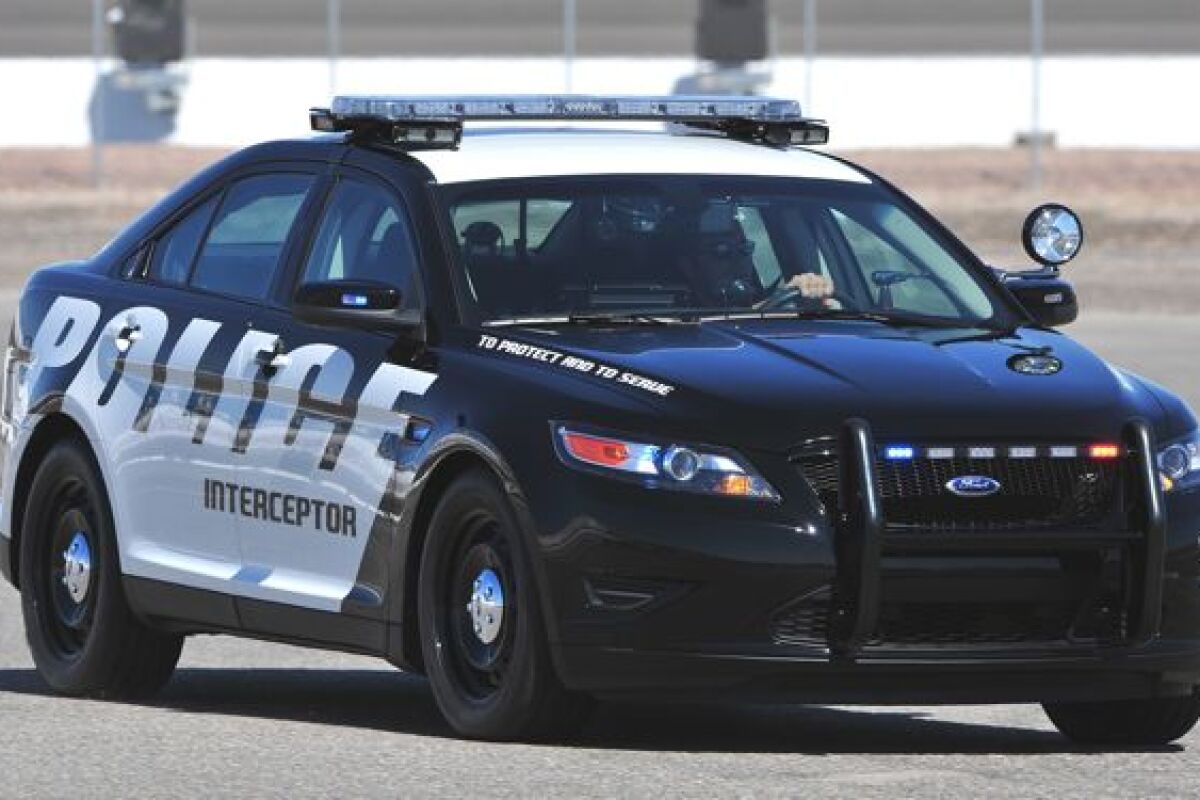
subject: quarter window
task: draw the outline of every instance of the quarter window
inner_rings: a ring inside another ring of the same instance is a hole
[[[234,184],[227,192],[215,222],[193,269],[191,284],[199,288],[248,299],[260,300],[266,297],[280,263],[285,243],[314,180],[312,176],[295,174],[271,174],[244,179]]]
[[[164,283],[181,284],[186,283],[191,266],[202,238],[216,207],[217,199],[213,197],[192,211],[175,225],[155,243],[148,273],[148,278]]]

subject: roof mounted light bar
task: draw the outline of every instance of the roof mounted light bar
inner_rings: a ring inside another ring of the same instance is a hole
[[[655,121],[720,132],[733,138],[779,146],[826,144],[830,133],[824,121],[805,118],[798,103],[790,100],[745,96],[627,96],[527,95],[513,96],[336,96],[330,109],[312,108],[309,119],[314,130],[328,132],[346,131],[363,138],[380,139],[409,149],[454,148],[460,143],[463,123],[478,121]]]

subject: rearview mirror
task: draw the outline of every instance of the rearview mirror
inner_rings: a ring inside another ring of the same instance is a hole
[[[421,329],[422,316],[417,309],[403,309],[401,292],[393,286],[366,281],[337,281],[303,284],[296,292],[293,302],[293,312],[300,321],[320,326],[353,328],[367,330],[418,333]]]

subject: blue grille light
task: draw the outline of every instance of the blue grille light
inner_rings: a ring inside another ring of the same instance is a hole
[[[914,458],[915,452],[914,447],[906,445],[892,445],[885,448],[885,457],[889,460],[910,460]]]
[[[369,300],[367,296],[362,294],[355,294],[347,293],[342,295],[342,305],[348,307],[363,308],[368,306]]]

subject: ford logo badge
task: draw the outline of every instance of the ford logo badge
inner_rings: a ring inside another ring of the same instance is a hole
[[[955,477],[946,483],[947,490],[960,497],[984,497],[993,495],[999,492],[1002,487],[1000,482],[990,477],[973,475]]]
[[[1020,374],[1038,376],[1050,376],[1059,373],[1063,367],[1062,361],[1054,356],[1045,354],[1022,354],[1010,358],[1007,363],[1010,369]]]

